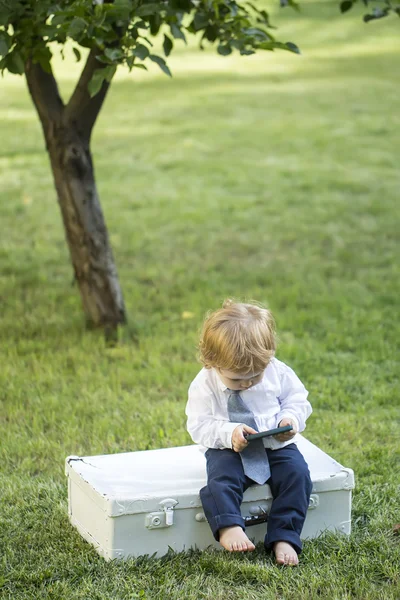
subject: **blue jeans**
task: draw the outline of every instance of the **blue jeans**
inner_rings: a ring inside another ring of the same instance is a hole
[[[295,444],[291,444],[276,450],[266,449],[271,469],[271,477],[267,482],[270,486],[273,498],[271,509],[269,514],[264,545],[269,550],[276,541],[285,541],[291,544],[297,552],[301,552],[302,547],[300,536],[307,513],[312,486],[308,465]],[[200,490],[200,495],[206,517],[216,540],[219,540],[219,530],[226,527],[239,526],[244,530],[246,525],[240,511],[244,491],[255,483],[244,474],[240,455],[229,449],[208,449],[206,453],[208,482],[206,486]]]

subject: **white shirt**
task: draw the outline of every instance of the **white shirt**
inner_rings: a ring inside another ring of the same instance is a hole
[[[241,390],[240,394],[244,402],[253,413],[259,431],[265,431],[276,427],[283,418],[292,418],[297,425],[298,432],[305,430],[305,422],[312,412],[311,406],[307,399],[308,392],[300,380],[291,368],[274,357],[264,371],[262,380],[257,384],[246,390]],[[240,423],[230,423],[227,408],[228,398],[231,392],[223,383],[214,369],[207,369],[203,368],[194,379],[189,388],[186,410],[188,431],[194,442],[206,448],[214,448],[218,449],[231,448],[231,439],[233,431]],[[296,441],[296,436],[285,442],[279,442],[274,436],[263,438],[265,448],[277,449]]]

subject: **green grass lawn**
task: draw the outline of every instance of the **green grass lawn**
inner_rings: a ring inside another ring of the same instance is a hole
[[[400,537],[392,532],[399,519],[399,300],[400,294],[399,111],[400,52],[399,22],[393,18],[365,25],[361,21],[362,8],[340,16],[335,1],[315,4],[306,3],[302,15],[287,11],[274,16],[280,38],[298,43],[302,57],[279,51],[245,58],[198,52],[193,45],[179,49],[169,62],[174,75],[171,81],[154,67],[148,73],[118,74],[95,130],[93,145],[98,184],[130,319],[117,348],[106,348],[101,334],[85,331],[78,289],[72,285],[72,271],[39,124],[21,77],[4,77],[0,89],[1,146],[0,151],[0,325],[0,599],[152,600],[399,599]],[[68,523],[64,459],[68,454],[87,455],[122,452],[189,444],[184,415],[187,387],[199,368],[196,357],[197,334],[205,312],[220,305],[225,296],[262,301],[274,311],[281,339],[277,356],[293,367],[309,389],[313,410],[305,436],[354,472],[353,534],[348,539],[330,534],[306,543],[298,570],[278,569],[261,548],[247,556],[207,551],[105,563]],[[72,61],[58,67],[63,93],[70,91],[78,68]]]

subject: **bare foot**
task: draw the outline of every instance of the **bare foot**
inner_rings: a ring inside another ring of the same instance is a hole
[[[237,526],[232,527],[224,528],[219,531],[219,541],[222,546],[227,550],[231,552],[236,552],[251,551],[255,549],[254,545],[249,539],[241,527]]]
[[[283,541],[279,541],[274,544],[273,548],[275,555],[276,559],[276,563],[282,565],[297,566],[299,562],[297,553],[293,547],[288,543]]]

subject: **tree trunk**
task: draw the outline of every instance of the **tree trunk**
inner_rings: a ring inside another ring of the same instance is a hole
[[[118,325],[126,322],[125,309],[121,290],[95,183],[93,164],[90,149],[90,140],[93,127],[106,95],[109,85],[106,81],[97,95],[92,98],[88,95],[87,84],[95,69],[100,66],[93,51],[89,55],[81,76],[68,104],[64,106],[52,72],[44,71],[40,65],[28,59],[25,70],[29,90],[41,121],[52,168],[56,188],[76,280],[80,290],[87,324],[92,327],[104,327],[107,339],[115,340]]]
[[[54,126],[47,136],[47,145],[67,239],[75,275],[80,291],[87,323],[93,326],[104,326],[110,330],[126,321],[123,299],[106,227],[96,187],[92,160],[89,144],[82,140],[72,124]]]

